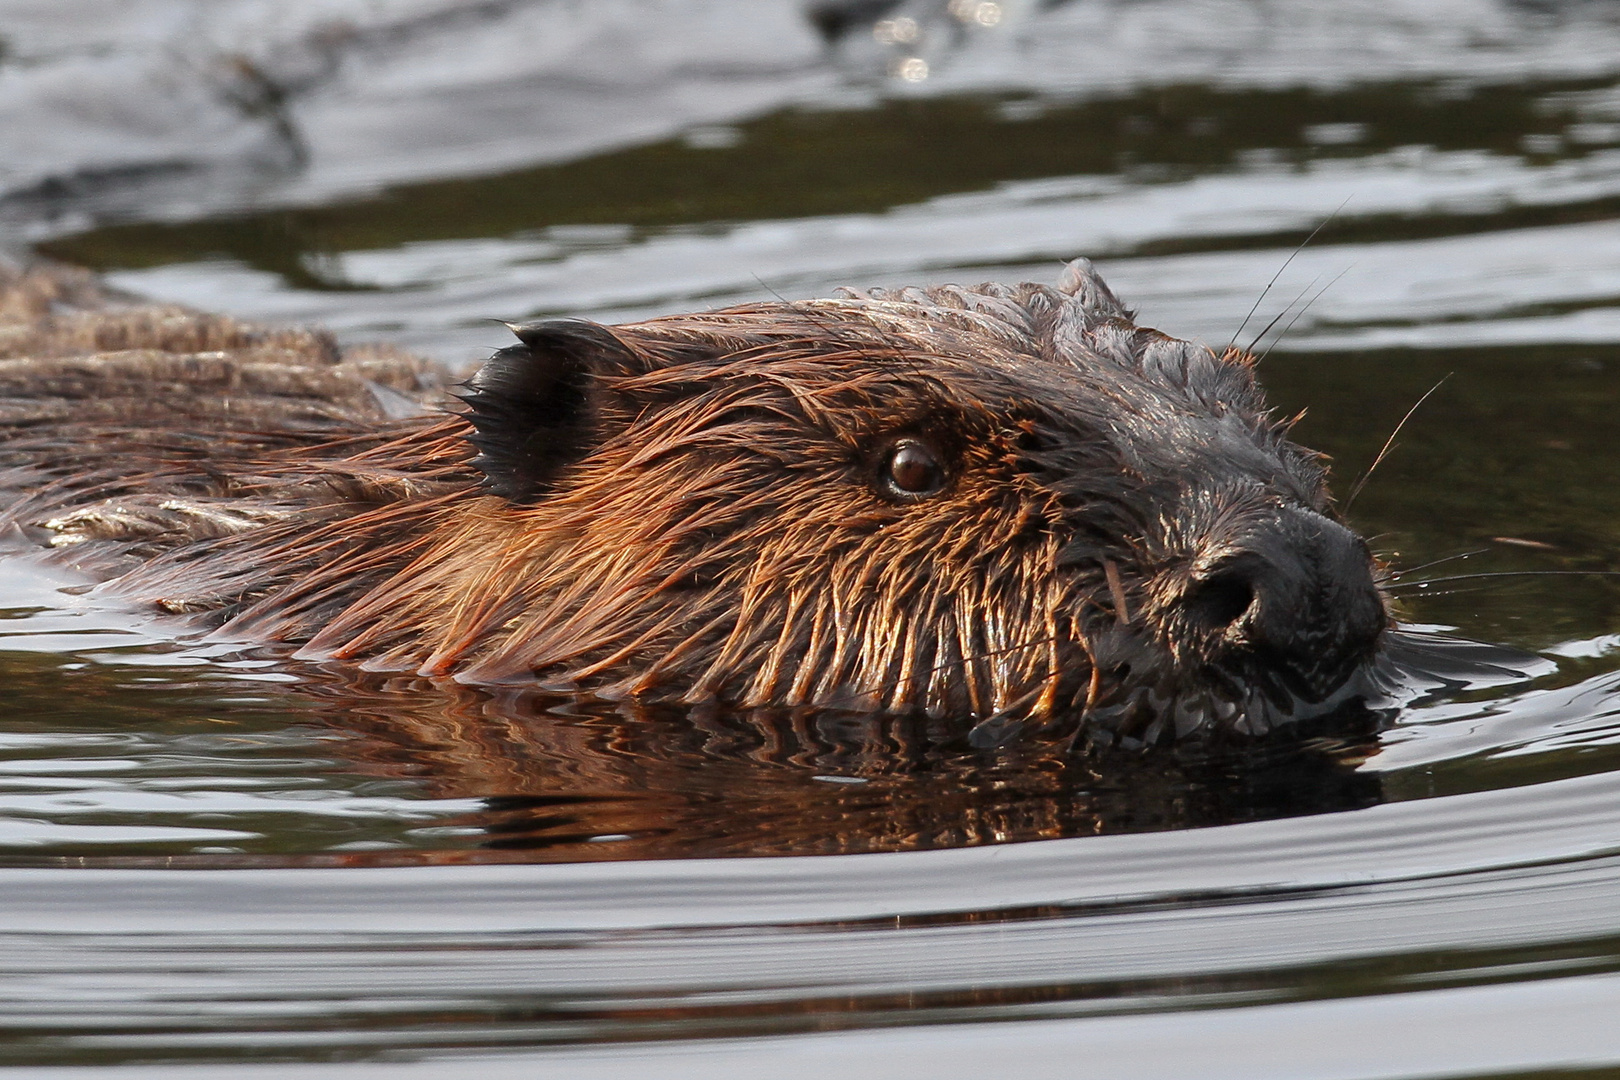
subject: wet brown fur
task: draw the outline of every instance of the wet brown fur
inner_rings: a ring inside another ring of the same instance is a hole
[[[1266,414],[1246,356],[1224,355],[1141,328],[1083,266],[1057,290],[1031,285],[875,293],[801,304],[760,304],[615,328],[583,363],[588,407],[555,434],[556,459],[512,498],[498,457],[466,416],[394,417],[399,396],[428,400],[433,382],[423,364],[395,355],[346,356],[325,336],[263,330],[170,309],[106,316],[104,297],[52,298],[0,330],[0,413],[12,418],[0,450],[0,488],[14,529],[132,598],[202,618],[224,638],[295,643],[301,654],[481,684],[521,682],[621,696],[1045,718],[1068,709],[1098,710],[1117,689],[1099,676],[1134,671],[1139,689],[1202,701],[1189,728],[1228,720],[1201,687],[1234,646],[1186,614],[1195,579],[1281,504],[1330,515],[1321,465]],[[897,500],[872,479],[898,437],[921,438],[948,462],[949,487],[933,500]]]

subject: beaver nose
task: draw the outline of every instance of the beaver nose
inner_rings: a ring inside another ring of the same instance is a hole
[[[1387,622],[1385,603],[1372,577],[1372,561],[1363,540],[1346,527],[1310,510],[1283,509],[1267,520],[1251,524],[1240,537],[1221,543],[1222,556],[1193,576],[1182,602],[1193,624],[1218,635],[1230,647],[1272,669],[1296,694],[1318,701],[1336,689],[1372,652]]]

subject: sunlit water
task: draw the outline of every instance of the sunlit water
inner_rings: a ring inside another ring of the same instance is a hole
[[[14,0],[2,4],[0,230],[148,296],[265,319],[325,322],[348,341],[392,339],[464,367],[503,343],[497,320],[557,314],[617,319],[858,285],[1055,278],[1060,260],[1087,253],[1146,323],[1215,344],[1259,342],[1263,378],[1280,413],[1310,408],[1297,437],[1330,453],[1346,494],[1414,403],[1435,386],[1349,513],[1402,575],[1397,589],[1408,625],[1517,649],[1412,684],[1366,729],[1232,753],[1076,757],[1037,737],[974,751],[956,726],[823,713],[739,717],[603,708],[306,666],[133,613],[16,555],[0,561],[0,1032],[0,1064],[285,1075],[661,1076],[1388,1077],[1532,1074],[1620,1066],[1620,590],[1608,577],[1620,539],[1620,20],[1602,3],[898,3],[893,5],[285,3],[109,4],[98,20]]]

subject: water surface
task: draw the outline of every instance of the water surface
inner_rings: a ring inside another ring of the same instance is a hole
[[[128,612],[17,556],[0,561],[0,937],[0,1064],[222,1075],[896,1076],[1325,1077],[1568,1075],[1620,1066],[1620,592],[1611,573],[1620,529],[1620,23],[1603,3],[1309,4],[1138,2],[841,5],[339,2],[108,5],[97,20],[13,0],[0,59],[0,226],[6,242],[95,267],[132,293],[258,318],[325,322],[347,341],[390,339],[465,367],[502,344],[498,320],[564,314],[614,320],[855,285],[1055,279],[1062,260],[1088,254],[1146,324],[1215,344],[1253,344],[1278,412],[1307,411],[1296,436],[1330,454],[1344,494],[1427,392],[1348,513],[1394,566],[1406,624],[1517,651],[1447,654],[1360,727],[1244,751],[1081,757],[1038,735],[994,751],[965,746],[960,726],[824,713],[740,716],[599,707],[309,666]]]

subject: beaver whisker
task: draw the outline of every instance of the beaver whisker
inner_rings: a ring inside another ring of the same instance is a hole
[[[1387,568],[1386,571],[1390,585],[1402,577],[1413,573],[1417,573],[1446,563],[1476,556],[1487,553],[1490,549],[1476,549],[1472,551],[1459,553],[1437,559],[1416,566],[1401,569]],[[1369,542],[1376,542],[1377,537],[1369,537]]]
[[[1271,319],[1241,351],[1249,354],[1253,354],[1260,341],[1285,317],[1294,312],[1295,305],[1299,304],[1316,285],[1320,279],[1320,275],[1314,278]],[[1310,304],[1306,304],[1295,316],[1296,320]]]
[[[1488,586],[1476,586],[1467,588],[1455,588],[1423,593],[1424,599],[1481,594],[1488,592]]]
[[[1254,359],[1256,364],[1263,362],[1281,343],[1310,308],[1348,273],[1352,266],[1346,266],[1325,285],[1306,301],[1277,335],[1273,339],[1272,343]],[[1251,354],[1253,348],[1272,326],[1268,326],[1255,340],[1250,347]],[[1314,285],[1318,278],[1312,280],[1311,285]],[[1294,303],[1299,302],[1297,297]]]
[[[1620,571],[1592,570],[1524,570],[1520,571],[1492,571],[1453,575],[1412,581],[1391,582],[1384,587],[1391,592],[1464,581],[1504,578],[1547,577],[1620,577]]]
[[[1267,296],[1289,266],[1330,222],[1332,222],[1350,201],[1349,196],[1335,210],[1325,217],[1289,255],[1262,290],[1229,341],[1222,353],[1231,353],[1235,348],[1236,342]]]
[[[1397,437],[1406,424],[1421,406],[1450,378],[1452,373],[1447,373],[1416,401],[1406,412],[1387,438],[1372,462],[1353,485],[1344,505],[1344,513],[1348,511],[1374,472],[1391,450]]]

